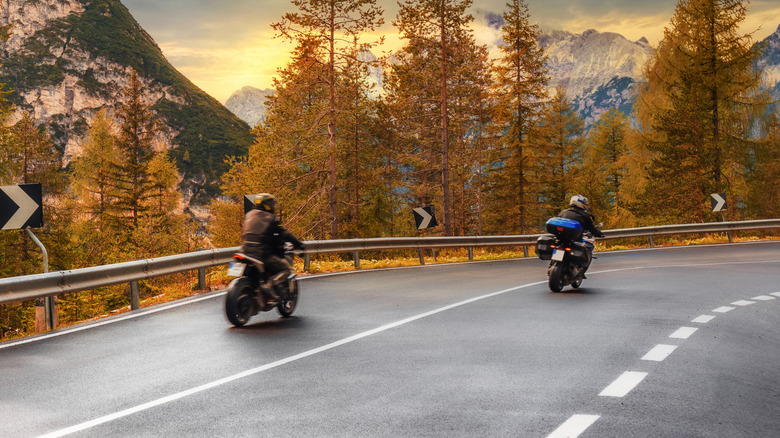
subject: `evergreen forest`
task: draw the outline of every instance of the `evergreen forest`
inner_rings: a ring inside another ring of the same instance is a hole
[[[302,240],[432,235],[460,236],[540,233],[548,217],[557,215],[574,193],[589,197],[592,212],[605,229],[666,224],[780,218],[780,113],[756,63],[763,48],[740,30],[748,13],[747,0],[680,0],[638,88],[632,115],[612,109],[588,130],[571,107],[564,88],[549,89],[545,54],[538,44],[540,32],[523,0],[508,0],[503,14],[502,43],[497,56],[478,44],[471,29],[470,0],[405,0],[392,22],[404,40],[403,48],[390,58],[367,61],[363,54],[381,42],[363,38],[384,24],[384,12],[375,0],[292,0],[291,11],[272,24],[278,36],[295,44],[288,63],[278,69],[265,121],[252,130],[254,141],[246,155],[232,156],[224,165],[219,194],[208,206],[211,220],[201,224],[180,209],[182,175],[171,157],[155,143],[156,109],[140,104],[144,90],[134,74],[119,99],[121,109],[115,113],[101,112],[91,125],[81,156],[65,171],[50,140],[29,113],[14,124],[7,123],[13,111],[6,86],[0,87],[0,185],[40,182],[44,188],[44,228],[35,231],[49,249],[51,270],[78,268],[240,244],[244,194],[268,192],[278,196],[283,224]],[[72,321],[93,317],[129,302],[125,290],[108,288],[60,297],[61,320]],[[21,230],[0,233],[5,262],[0,268],[1,277],[40,273],[41,253]],[[33,302],[0,306],[0,338],[31,330]],[[416,230],[411,209],[425,205],[434,206],[439,226],[429,231]],[[722,216],[711,212],[710,195],[714,193],[725,193],[729,206]],[[368,81],[369,70],[381,64],[386,72],[381,87]],[[142,294],[155,295],[154,287],[146,286]]]

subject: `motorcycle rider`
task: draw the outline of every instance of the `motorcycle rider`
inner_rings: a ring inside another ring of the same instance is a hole
[[[588,210],[589,205],[586,197],[582,195],[575,195],[570,198],[570,207],[562,211],[558,216],[562,218],[575,220],[581,224],[584,231],[588,231],[595,237],[603,237],[603,233],[595,226],[594,222],[595,218]],[[587,242],[589,247],[587,264],[584,266],[580,275],[585,278],[585,274],[591,262],[593,246],[592,242]]]
[[[293,266],[285,256],[284,251],[284,242],[291,242],[296,249],[303,250],[304,246],[295,236],[282,226],[276,215],[277,198],[269,193],[262,193],[255,196],[255,207],[245,214],[242,236],[242,252],[263,262],[267,273],[270,277],[270,287],[264,288],[265,292],[276,300],[285,298],[290,289],[289,279],[293,273]]]

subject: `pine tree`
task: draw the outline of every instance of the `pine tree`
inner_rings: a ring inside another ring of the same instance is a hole
[[[153,142],[156,133],[159,129],[154,114],[147,105],[143,104],[143,91],[136,72],[132,72],[128,87],[123,92],[124,101],[120,106],[118,115],[120,127],[117,143],[120,153],[120,160],[113,164],[114,192],[117,200],[112,207],[113,219],[130,229],[137,227],[141,217],[149,209],[146,200],[154,187],[148,171],[148,166],[154,155]]]
[[[327,169],[329,180],[328,193],[330,232],[332,238],[337,238],[340,221],[338,210],[338,174],[339,168],[338,157],[343,147],[338,144],[342,128],[337,121],[338,115],[343,109],[338,104],[343,101],[338,95],[340,77],[345,69],[358,60],[356,55],[369,49],[375,43],[361,44],[359,50],[354,49],[358,36],[367,31],[372,31],[383,24],[382,9],[376,6],[376,0],[293,0],[292,3],[298,8],[298,12],[284,14],[282,21],[272,24],[273,28],[283,37],[296,43],[299,47],[305,45],[314,52],[311,59],[323,63],[322,74],[317,76],[315,81],[307,82],[312,86],[324,85],[327,91],[327,111],[325,116],[311,121],[315,126],[324,123],[328,141],[326,149],[328,153]]]
[[[613,227],[617,225],[616,219],[623,216],[624,206],[621,198],[623,181],[628,172],[626,164],[627,156],[629,150],[628,139],[630,127],[628,118],[621,112],[615,108],[611,108],[592,126],[587,139],[583,165],[579,170],[577,191],[589,198],[590,208],[595,215],[609,226]]]
[[[542,224],[548,217],[557,215],[561,208],[567,205],[570,196],[579,193],[580,188],[575,186],[574,171],[583,158],[582,152],[584,125],[582,119],[573,111],[563,88],[559,86],[541,118],[533,149],[538,152],[532,157],[539,164],[528,177],[538,189],[539,203],[533,217],[536,223]]]
[[[529,180],[529,173],[536,164],[530,159],[535,155],[531,138],[534,126],[538,123],[540,112],[547,97],[546,87],[549,80],[546,64],[546,57],[538,43],[541,32],[537,24],[530,24],[530,15],[524,0],[513,0],[506,4],[507,10],[503,15],[501,55],[495,67],[496,81],[495,95],[497,103],[496,123],[503,128],[501,147],[495,150],[493,158],[496,168],[492,175],[492,204],[502,206],[493,219],[497,226],[509,227],[509,231],[523,234],[529,231],[533,222],[530,212],[534,210],[537,197]]]
[[[747,115],[762,113],[766,102],[755,92],[760,83],[760,75],[754,67],[758,49],[753,45],[751,35],[739,33],[746,16],[746,2],[741,0],[680,0],[654,58],[646,68],[647,82],[640,91],[637,110],[646,146],[654,155],[649,167],[650,184],[645,205],[650,205],[668,221],[704,221],[710,193],[734,193],[737,182],[726,177],[741,173],[735,168],[749,143],[753,123],[744,123]]]
[[[462,138],[452,134],[463,134],[462,127],[450,126],[451,120],[464,116],[455,114],[450,107],[460,101],[462,108],[465,101],[456,93],[464,93],[468,68],[473,68],[478,56],[478,50],[468,25],[474,18],[466,12],[472,1],[428,0],[402,2],[395,24],[407,44],[398,55],[389,76],[387,103],[396,127],[403,136],[400,163],[408,180],[407,185],[410,204],[430,203],[435,199],[442,199],[444,215],[444,235],[453,234],[453,217],[450,152]]]

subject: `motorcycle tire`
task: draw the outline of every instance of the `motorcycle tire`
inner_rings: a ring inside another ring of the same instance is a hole
[[[280,301],[277,306],[277,310],[282,317],[290,317],[294,311],[297,305],[298,297],[298,287],[296,282],[293,287],[289,294],[289,299]]]
[[[563,282],[564,268],[563,264],[559,263],[555,263],[549,271],[548,278],[548,286],[552,292],[560,292],[563,288]]]
[[[578,276],[572,281],[571,286],[576,289],[579,288],[583,280],[583,278],[582,276]]]
[[[255,300],[254,293],[249,280],[243,277],[237,279],[232,282],[228,289],[225,300],[225,310],[227,318],[234,326],[239,327],[245,325],[250,318],[256,313],[255,308]]]

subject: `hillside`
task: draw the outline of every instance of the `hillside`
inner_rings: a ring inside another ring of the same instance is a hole
[[[77,155],[93,115],[101,108],[116,109],[119,94],[126,86],[132,70],[136,70],[147,93],[147,104],[151,104],[165,126],[158,141],[168,147],[184,178],[182,189],[186,202],[202,205],[219,193],[218,179],[226,169],[225,157],[245,154],[252,141],[249,126],[229,111],[215,99],[198,88],[171,66],[151,37],[144,31],[119,0],[8,0],[0,3],[0,26],[11,25],[11,36],[0,52],[0,81],[13,91],[8,97],[17,109],[16,118],[22,110],[34,114],[37,121],[46,127],[64,153],[64,166]]]

